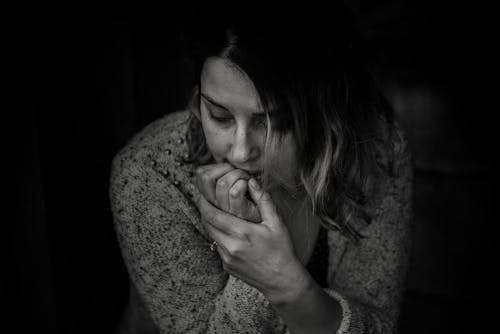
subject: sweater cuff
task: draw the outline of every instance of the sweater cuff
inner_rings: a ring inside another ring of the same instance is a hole
[[[327,288],[323,290],[341,305],[342,311],[342,318],[340,326],[336,333],[337,334],[343,334],[348,333],[350,326],[351,328],[352,313],[351,309],[347,300],[341,295],[335,291],[329,288]]]
[[[347,334],[351,324],[352,314],[351,309],[349,305],[347,300],[338,293],[331,289],[327,288],[323,290],[328,294],[328,295],[336,300],[341,305],[342,311],[342,318],[341,323],[339,328],[335,334]],[[287,327],[284,334],[291,334]]]

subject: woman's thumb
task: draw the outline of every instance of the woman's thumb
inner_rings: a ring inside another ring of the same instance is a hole
[[[280,219],[273,201],[269,193],[264,191],[256,179],[254,178],[249,180],[249,192],[254,202],[256,203],[262,217],[264,224],[268,223],[274,224],[278,223]]]

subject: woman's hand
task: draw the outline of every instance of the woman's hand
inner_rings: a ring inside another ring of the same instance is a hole
[[[261,220],[260,213],[256,205],[251,201],[245,197],[248,187],[248,182],[250,175],[246,172],[240,169],[236,169],[228,163],[221,163],[219,164],[200,166],[197,170],[197,186],[202,195],[212,204],[224,211],[232,214],[238,217],[258,224]]]
[[[217,249],[223,262],[224,269],[229,273],[261,291],[270,302],[280,302],[292,299],[299,294],[308,283],[309,276],[294,253],[292,242],[288,231],[277,212],[276,208],[269,194],[263,191],[255,179],[251,179],[249,189],[251,197],[256,204],[262,218],[261,224],[254,224],[233,215],[217,207],[203,196],[197,197],[197,204],[207,231],[213,240],[217,242]]]

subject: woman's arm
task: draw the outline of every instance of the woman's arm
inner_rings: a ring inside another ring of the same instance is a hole
[[[397,329],[397,322],[409,260],[411,241],[412,187],[413,172],[411,158],[407,142],[402,131],[396,126],[394,133],[393,146],[393,158],[385,161],[386,171],[379,180],[379,189],[371,204],[373,208],[373,222],[362,231],[364,237],[357,245],[333,231],[329,231],[330,256],[329,288],[322,290],[306,272],[301,275],[303,284],[296,285],[296,292],[281,300],[277,299],[273,304],[278,313],[286,323],[290,333],[394,333]]]
[[[331,312],[326,312],[335,325],[340,321],[339,333],[390,333],[395,326],[406,268],[409,246],[409,193],[408,182],[391,181],[385,196],[377,210],[374,222],[363,232],[366,236],[359,245],[354,245],[330,231],[330,247],[334,254],[344,254],[330,260],[330,289],[322,290],[333,298],[329,299],[315,287],[298,300],[300,304],[291,302],[273,306],[261,292],[237,278],[224,272],[218,253],[209,251],[209,243],[197,227],[196,209],[188,205],[185,197],[157,171],[153,169],[145,151],[128,149],[122,152],[114,161],[111,186],[111,200],[116,229],[125,262],[131,279],[156,326],[160,332],[184,331],[196,333],[202,331],[217,333],[245,330],[250,333],[281,332],[287,323],[289,330],[294,330],[294,320],[301,319],[299,314],[305,305],[317,307],[321,310],[305,318],[312,319],[322,311],[331,308]],[[403,174],[408,169],[402,168]]]
[[[373,207],[373,222],[361,231],[364,237],[359,243],[353,243],[335,232],[330,232],[330,247],[334,257],[330,259],[329,289],[321,290],[298,261],[282,261],[289,259],[283,225],[274,213],[272,201],[263,194],[251,194],[257,204],[264,220],[258,225],[247,223],[216,208],[201,197],[198,203],[202,216],[207,217],[205,227],[213,239],[217,240],[221,257],[226,271],[259,290],[271,304],[292,333],[336,332],[341,333],[390,333],[395,331],[408,260],[410,239],[411,179],[411,165],[408,152],[402,145],[396,145],[393,173],[380,178],[378,195],[373,196],[371,203]],[[243,318],[236,315],[232,319],[230,309],[226,314],[231,322],[247,321],[245,317],[251,317],[260,309],[257,302],[254,308],[246,308]],[[221,295],[231,297],[231,289]],[[296,264],[283,267],[283,262]],[[279,250],[271,245],[283,245]],[[236,297],[249,297],[243,293]]]
[[[149,151],[129,146],[114,158],[111,175],[110,196],[115,228],[125,264],[127,268],[131,282],[138,292],[142,303],[160,333],[183,332],[199,333],[206,330],[209,318],[214,308],[214,301],[218,293],[224,288],[228,275],[222,270],[220,259],[209,248],[209,242],[195,226],[195,211],[188,213],[182,205],[186,200],[183,194],[150,164]]]
[[[277,296],[271,303],[278,314],[286,324],[289,332],[294,334],[303,333],[317,334],[322,333],[329,334],[336,333],[341,323],[343,315],[343,311],[341,306],[338,301],[332,298],[325,290],[321,288],[307,272],[304,267],[303,273],[297,278],[296,283],[291,289],[292,293],[282,297]]]
[[[256,333],[282,333],[285,327],[267,300],[259,291],[224,271],[219,255],[210,249],[210,242],[202,230],[199,213],[192,202],[161,174],[160,165],[155,166],[149,157],[150,152],[136,146],[121,151],[114,159],[111,175],[110,196],[115,228],[125,264],[131,281],[154,325],[160,333],[233,333],[237,332]]]
[[[290,333],[360,333],[396,333],[400,303],[404,288],[404,281],[409,258],[410,239],[409,216],[401,215],[394,215],[387,211],[383,216],[365,231],[365,239],[358,245],[350,244],[344,240],[344,245],[337,244],[337,250],[342,250],[342,259],[331,275],[328,289],[322,289],[310,276],[307,272],[298,275],[297,284],[289,288],[290,293],[285,296],[275,296],[271,303],[286,324]],[[387,199],[386,204],[390,203],[391,211],[399,207]]]

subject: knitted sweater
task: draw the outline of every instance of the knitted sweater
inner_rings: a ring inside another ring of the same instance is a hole
[[[111,173],[110,197],[115,229],[130,279],[130,291],[129,304],[118,329],[120,333],[286,333],[287,327],[261,292],[225,272],[217,252],[210,251],[210,240],[201,222],[199,213],[191,197],[198,191],[194,185],[194,165],[182,163],[187,151],[188,111],[179,111],[165,116],[147,126],[133,138],[114,158]],[[340,303],[342,310],[341,326],[337,333],[395,333],[409,258],[412,185],[411,160],[405,136],[397,124],[391,125],[393,131],[387,131],[389,124],[384,124],[376,143],[376,158],[383,171],[377,178],[375,190],[366,207],[374,219],[369,225],[354,221],[354,226],[364,237],[357,244],[337,230],[329,230],[327,236],[328,252],[325,291]]]

